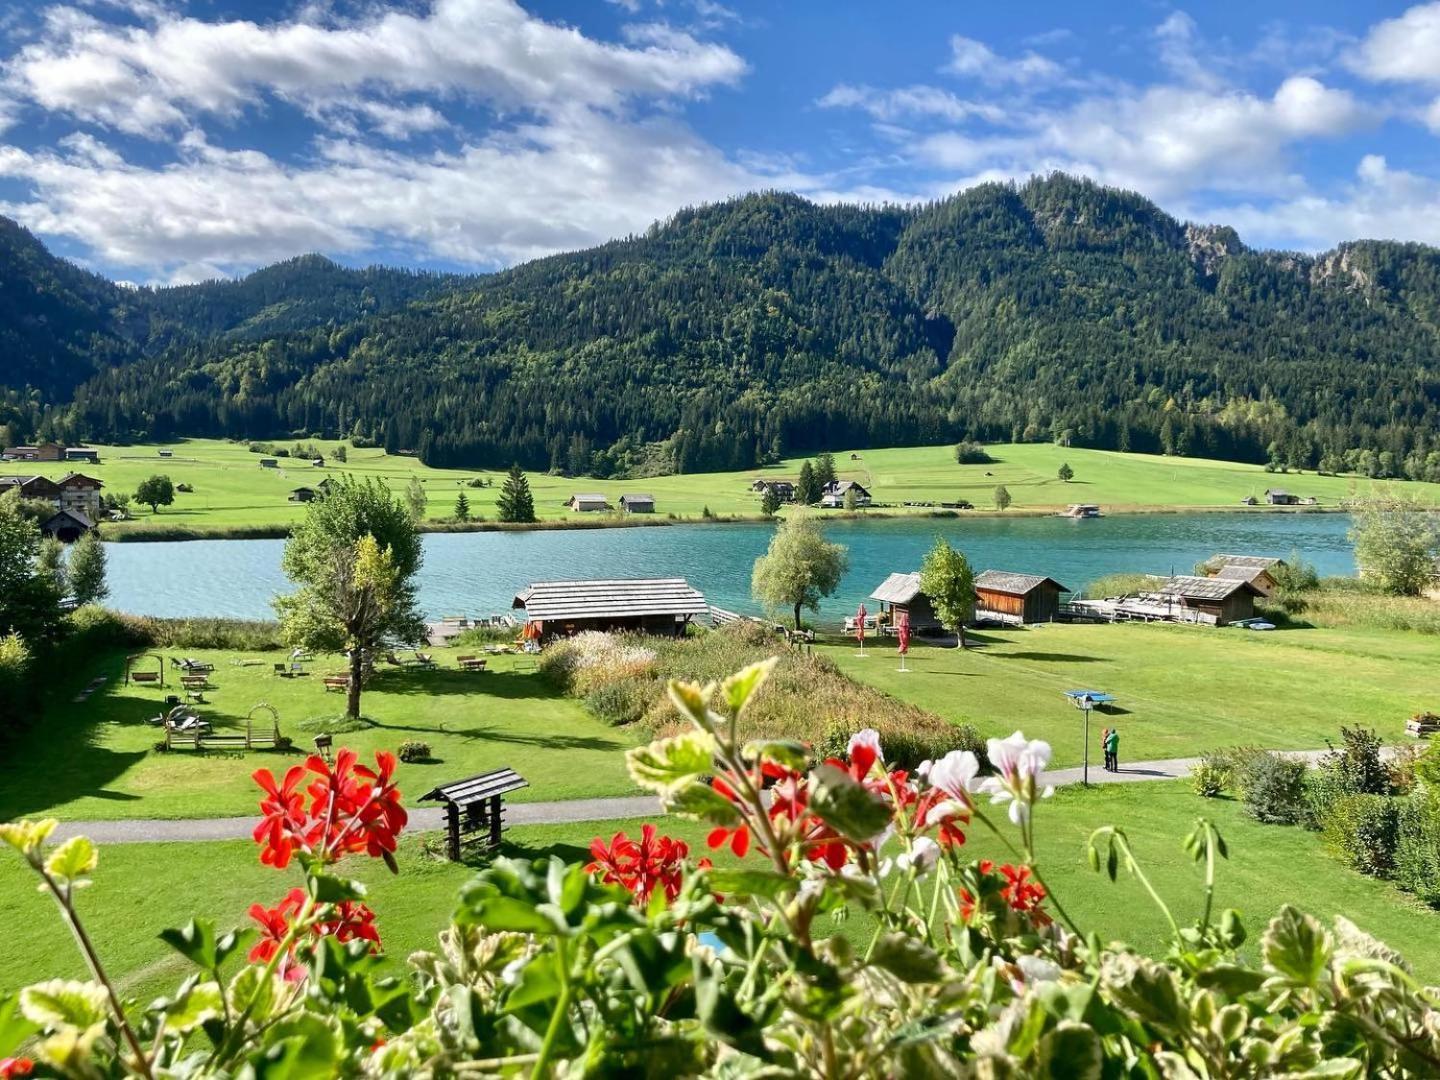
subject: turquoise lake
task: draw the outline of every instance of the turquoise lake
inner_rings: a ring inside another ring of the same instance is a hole
[[[849,547],[850,569],[839,592],[822,606],[820,621],[837,621],[852,611],[890,572],[915,570],[937,534],[949,538],[977,567],[1051,575],[1074,591],[1111,572],[1189,573],[1196,562],[1218,552],[1286,556],[1297,549],[1324,574],[1353,574],[1355,567],[1347,533],[1349,517],[1341,514],[1191,513],[1117,516],[1079,522],[1056,517],[833,521],[826,526],[830,538]],[[757,611],[748,591],[752,564],[767,544],[774,527],[760,523],[592,530],[439,534],[425,536],[425,564],[419,576],[419,605],[428,616],[483,615],[508,610],[516,592],[535,580],[610,577],[686,577],[716,605],[746,612]],[[270,599],[290,587],[280,569],[282,539],[108,544],[111,605],[123,611],[160,616],[271,617]]]

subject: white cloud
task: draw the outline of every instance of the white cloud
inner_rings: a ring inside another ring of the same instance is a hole
[[[816,102],[823,108],[853,108],[861,110],[877,120],[889,122],[909,117],[924,117],[937,118],[954,122],[977,116],[995,123],[1005,117],[1004,109],[992,103],[967,101],[944,89],[925,85],[916,85],[889,90],[882,90],[864,84],[856,85],[842,83],[837,85]]]
[[[956,34],[950,38],[951,58],[943,70],[951,74],[974,78],[987,83],[1005,83],[1024,84],[1057,80],[1064,74],[1059,64],[1033,51],[1029,51],[1017,57],[1007,58],[998,54],[983,42]]]
[[[1440,84],[1440,2],[1414,6],[1400,16],[1377,23],[1347,59],[1348,64],[1358,73],[1375,80]]]
[[[537,109],[577,103],[612,109],[633,98],[657,95],[684,96],[738,80],[746,66],[731,49],[663,26],[634,30],[629,46],[597,41],[572,28],[536,19],[511,0],[436,0],[422,15],[393,10],[350,24],[298,20],[266,25],[245,21],[213,22],[163,15],[142,27],[113,25],[75,8],[50,8],[41,40],[24,47],[6,66],[6,85],[12,96],[31,101],[47,110],[132,133],[157,136],[203,114],[232,115],[260,102],[266,92],[303,104],[376,88],[392,93],[463,93],[502,109]]]
[[[1171,13],[1154,31],[1154,37],[1158,43],[1159,57],[1163,65],[1188,84],[1214,90],[1223,84],[1216,72],[1205,66],[1196,55],[1199,35],[1196,23],[1187,13],[1178,10]]]

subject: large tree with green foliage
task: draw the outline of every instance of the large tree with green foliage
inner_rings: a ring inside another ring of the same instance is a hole
[[[768,518],[773,517],[778,511],[782,505],[779,495],[771,484],[764,489],[761,500],[761,513]]]
[[[537,520],[535,510],[533,496],[525,474],[518,463],[513,464],[502,487],[497,503],[499,521],[514,523],[532,523]]]
[[[136,501],[151,507],[152,513],[157,513],[160,506],[174,503],[174,485],[168,475],[156,474],[140,482],[135,493]]]
[[[818,612],[820,600],[836,591],[848,565],[848,556],[844,546],[826,540],[818,521],[810,514],[798,510],[779,525],[765,553],[756,560],[752,574],[752,595],[769,608],[793,610],[795,629],[801,629],[801,609],[806,608]]]
[[[815,479],[822,492],[830,485],[836,482],[838,478],[834,456],[828,450],[819,454],[815,461],[814,471]]]
[[[107,564],[106,550],[94,530],[85,532],[72,546],[68,558],[67,572],[70,594],[80,605],[97,603],[110,595],[106,578]]]
[[[1357,564],[1363,577],[1377,582],[1385,591],[1399,595],[1418,595],[1434,581],[1436,574],[1436,550],[1440,540],[1433,515],[1414,501],[1396,497],[1378,496],[1358,501],[1352,507],[1352,527],[1350,531]]]
[[[814,467],[811,462],[807,460],[802,464],[795,487],[795,499],[800,505],[809,506],[818,503],[822,497],[823,491]]]
[[[428,506],[428,496],[423,482],[418,476],[412,476],[406,486],[405,495],[406,504],[413,519],[418,522],[424,520]]]
[[[920,588],[931,604],[942,625],[957,636],[957,647],[962,649],[966,646],[965,625],[973,616],[976,594],[974,572],[967,558],[942,537],[938,537],[924,559],[920,573]]]
[[[273,602],[287,643],[318,652],[349,650],[349,685],[346,716],[359,719],[366,652],[372,653],[393,642],[417,643],[424,639],[425,625],[416,607],[413,579],[423,560],[420,538],[409,508],[376,480],[345,480],[324,499],[309,503],[306,517],[295,529],[285,548],[281,565],[298,590]]]
[[[45,570],[40,563],[42,536],[37,525],[22,513],[17,498],[12,494],[0,497],[0,636],[16,633],[33,649],[38,643],[52,638],[59,624],[59,603],[61,596],[54,574]]]
[[[993,496],[994,504],[998,510],[1003,511],[1009,508],[1012,503],[1012,497],[1004,485],[997,485],[994,491]]]

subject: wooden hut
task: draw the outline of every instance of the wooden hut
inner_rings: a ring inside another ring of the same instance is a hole
[[[94,528],[94,522],[81,511],[67,508],[61,510],[41,524],[40,528],[45,535],[57,538],[64,543],[72,543]]]
[[[567,636],[586,631],[636,631],[680,637],[693,618],[710,616],[706,598],[683,578],[656,579],[612,579],[535,582],[514,597],[512,608],[525,610],[527,622],[536,626],[541,637]]]
[[[1281,489],[1267,489],[1264,494],[1265,500],[1269,505],[1297,505],[1300,501],[1299,496]]]
[[[1265,596],[1271,595],[1277,587],[1276,572],[1278,568],[1288,566],[1282,559],[1270,557],[1217,554],[1206,561],[1204,568],[1208,576],[1247,581],[1253,585]]]
[[[653,496],[646,494],[622,494],[619,501],[622,511],[629,513],[655,513],[655,500]]]
[[[896,626],[902,614],[908,615],[912,632],[919,634],[937,634],[946,632],[929,599],[921,590],[919,573],[891,573],[885,581],[870,594],[870,599],[880,602],[887,626]]]
[[[1193,621],[1222,626],[1237,621],[1254,617],[1254,599],[1262,594],[1259,588],[1247,581],[1221,577],[1206,577],[1182,575],[1170,578],[1160,586],[1159,595],[1162,602],[1177,607],[1182,617],[1191,616]]]
[[[976,577],[976,618],[1018,625],[1052,621],[1058,617],[1061,594],[1070,590],[1051,577],[994,570],[986,570]]]
[[[582,512],[594,512],[607,510],[609,506],[604,494],[588,493],[578,493],[572,495],[565,505],[573,511]]]
[[[317,496],[317,492],[314,488],[303,486],[292,490],[288,500],[289,501],[300,503],[308,503],[314,500]]]

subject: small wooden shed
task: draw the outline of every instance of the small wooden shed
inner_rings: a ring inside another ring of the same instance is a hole
[[[938,634],[944,632],[944,628],[929,599],[921,590],[919,572],[890,574],[885,581],[870,594],[870,599],[878,601],[887,615],[886,623],[894,627],[902,614],[908,615],[912,633],[921,634]]]
[[[315,489],[310,487],[302,486],[292,490],[288,501],[300,503],[308,503],[312,501],[316,498],[317,493]]]
[[[1265,596],[1271,595],[1277,586],[1276,573],[1278,568],[1287,566],[1283,559],[1272,557],[1250,556],[1225,554],[1217,554],[1206,561],[1205,568],[1210,576],[1251,582]]]
[[[512,769],[503,768],[436,787],[419,797],[419,801],[436,801],[444,804],[446,813],[447,855],[453,861],[460,860],[463,844],[467,841],[478,841],[491,851],[500,845],[504,824],[503,795],[528,786],[528,782]]]
[[[1265,501],[1271,505],[1297,505],[1300,501],[1299,496],[1281,489],[1266,489],[1265,494]]]
[[[72,543],[95,527],[93,521],[81,511],[67,508],[59,511],[40,526],[41,530],[45,535],[57,538],[64,543]]]
[[[591,512],[604,511],[610,507],[604,494],[588,493],[575,493],[565,504],[569,509],[579,512]]]
[[[1054,579],[1046,576],[991,570],[986,570],[976,577],[976,619],[1016,624],[1024,624],[1054,621],[1058,616],[1061,594],[1070,590]]]
[[[515,596],[511,608],[525,610],[527,622],[537,627],[541,637],[567,636],[586,631],[635,631],[672,636],[682,636],[692,619],[709,617],[709,606],[704,596],[683,578],[657,579],[609,579],[536,582]]]
[[[653,496],[646,494],[622,494],[619,501],[621,509],[627,513],[655,513],[655,500]]]
[[[1221,626],[1240,620],[1254,618],[1254,599],[1262,594],[1260,589],[1248,581],[1219,577],[1203,577],[1183,575],[1170,578],[1160,586],[1159,594],[1162,601],[1179,607],[1182,612],[1193,614],[1196,621]]]

